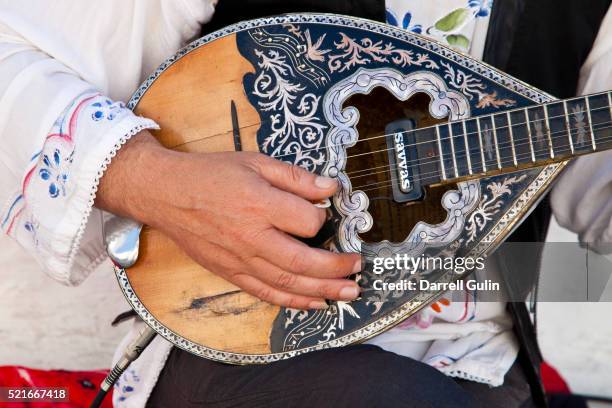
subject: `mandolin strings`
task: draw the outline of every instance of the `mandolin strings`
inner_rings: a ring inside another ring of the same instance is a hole
[[[353,190],[370,191],[380,188],[393,185],[388,181],[396,181],[399,179],[392,176],[388,179],[380,182],[367,184],[360,186],[356,186],[352,187]],[[422,173],[422,175],[430,175],[429,177],[417,178],[416,181],[426,182],[433,181],[440,181],[437,177],[441,174],[437,171]],[[512,166],[503,168],[507,170],[501,173],[508,173],[540,167],[541,166],[537,166],[522,168],[511,169]],[[489,177],[484,173],[475,173],[470,179],[476,179],[485,177]],[[562,145],[567,148],[560,150],[561,153],[567,152],[571,152],[570,144]],[[527,158],[531,156],[530,152],[522,154],[518,154],[516,158]],[[364,190],[360,190],[363,187],[380,184],[380,186],[375,188],[371,188]],[[545,148],[543,149],[535,149],[534,152],[544,152],[549,149]],[[568,157],[558,160],[563,161],[578,157],[578,155],[572,157]],[[612,141],[612,136],[601,139],[604,141]],[[597,130],[612,128],[612,126],[604,126],[606,127],[598,128]],[[385,166],[390,168],[386,171],[391,172],[391,166]],[[502,162],[505,163],[512,163],[512,161]],[[481,174],[482,174],[482,177],[476,177]],[[542,164],[543,166],[550,163]],[[592,150],[591,153],[595,153]],[[463,155],[459,156],[463,158]],[[589,154],[587,153],[582,155]],[[528,144],[526,143],[522,145]]]
[[[394,181],[400,180],[392,174],[390,178],[376,183],[371,183],[359,186],[352,186],[352,191],[359,190],[363,192],[370,191],[380,188],[391,186]],[[429,175],[429,177],[419,177],[414,180],[426,183],[430,181],[439,181],[438,177],[440,174],[439,170],[431,172],[421,173],[421,175]],[[559,153],[572,152],[569,142],[567,145],[562,145],[561,147],[567,146],[567,148],[559,150]],[[529,169],[530,167],[511,170],[509,166],[504,168],[509,170],[503,173],[509,173],[517,171]],[[527,158],[531,156],[531,152],[516,155],[517,158]],[[370,174],[375,174],[383,172],[391,172],[392,165],[386,165],[387,170]],[[604,127],[593,128],[593,130],[602,130],[612,128],[612,126],[602,126]],[[541,149],[534,149],[534,152],[548,152],[548,147]],[[424,164],[435,162],[438,162],[439,159],[419,163]],[[612,141],[612,136],[601,139],[603,141]],[[573,156],[562,159],[559,161],[569,160],[580,155]],[[473,179],[477,179],[478,174],[483,174],[483,177],[486,177],[485,173],[475,173]],[[561,133],[566,134],[565,130],[551,133],[551,138],[554,133]],[[529,144],[529,142],[520,144],[516,144],[516,146]],[[553,138],[565,138],[565,136],[556,136]],[[460,154],[457,158],[463,157],[466,155]],[[367,189],[363,190],[361,189],[365,187],[371,187]],[[373,188],[370,186],[375,186],[378,185],[378,187]],[[442,155],[452,155],[452,153]],[[612,124],[612,122],[607,122],[608,124]],[[431,156],[435,158],[440,156]],[[531,167],[532,168],[536,168],[537,166]],[[507,163],[512,163],[511,161]]]
[[[347,176],[351,176],[358,172],[368,172],[367,173],[349,178],[352,180],[370,175],[383,173],[389,171],[395,166],[387,164],[371,168],[362,169],[347,173]],[[504,142],[498,143],[498,149],[513,146],[527,146],[533,143],[528,141],[521,143]],[[555,132],[550,132],[551,140],[565,139],[567,136],[567,129]],[[434,159],[422,161],[417,159],[419,165],[438,163],[440,159],[440,155],[434,154],[426,158],[428,159]],[[612,126],[608,126],[596,127],[600,125],[612,125],[612,121],[607,122],[602,122],[593,125],[593,130],[598,131],[608,129]],[[455,154],[456,159],[467,157],[467,151],[466,151]],[[527,158],[532,154],[529,152],[525,154],[517,154],[515,158]],[[534,153],[547,152],[549,149],[548,145],[546,148],[538,149],[534,149]],[[449,158],[453,156],[452,152],[442,154],[442,159]],[[423,175],[432,174],[439,174],[437,171],[435,172],[431,172],[419,173]],[[369,170],[379,169],[384,168],[385,170],[374,172],[369,172]],[[568,128],[570,131],[579,129],[579,127]],[[505,159],[500,161],[502,164],[508,161]],[[606,141],[610,138],[602,138],[601,141]],[[564,134],[560,136],[552,136],[560,133]],[[561,145],[561,147],[570,146],[569,142],[567,145]],[[599,151],[605,151],[611,149],[603,149]],[[595,153],[597,151],[590,151],[591,153]],[[567,157],[567,160],[571,159],[572,157]],[[477,174],[486,174],[484,173],[474,173]],[[568,151],[564,150],[560,153]],[[573,157],[578,157],[578,154]],[[509,167],[515,167],[513,165]],[[389,149],[383,150],[388,151]]]
[[[433,129],[438,126],[443,125],[451,125],[455,123],[459,123],[465,120],[474,120],[478,118],[491,116],[495,115],[506,114],[506,112],[512,112],[518,110],[509,110],[495,113],[490,115],[486,115],[471,117],[461,120],[437,123],[438,124],[406,131],[387,134],[378,135],[357,140],[350,143],[346,143],[332,144],[315,148],[302,150],[302,153],[324,150],[330,147],[348,146],[353,147],[356,143],[392,136],[398,134],[405,134],[422,130]],[[505,126],[494,127],[498,130],[507,129],[511,127],[516,127],[524,125],[536,123],[542,121],[542,119],[534,120],[515,123]],[[284,153],[286,154],[274,155],[268,156],[276,159],[291,156],[295,153]],[[406,147],[412,147],[432,142],[430,141],[405,144]],[[595,112],[601,110],[612,110],[612,107],[605,107],[590,109],[589,112]],[[548,122],[552,119],[564,118],[567,115],[557,115],[548,117]],[[385,149],[366,153],[358,154],[361,155],[366,155],[372,153],[383,152],[391,149]],[[440,140],[445,141],[458,136],[449,136],[447,137],[441,137]],[[466,136],[479,134],[483,132],[465,132]],[[579,110],[574,113],[584,113],[588,110]],[[518,111],[534,107],[536,106],[531,106],[531,107],[520,109]],[[355,157],[359,155],[354,155],[349,157]]]

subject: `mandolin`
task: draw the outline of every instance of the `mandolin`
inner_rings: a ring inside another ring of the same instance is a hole
[[[198,39],[167,60],[140,86],[127,105],[138,114],[154,119],[162,128],[153,134],[168,148],[188,152],[256,151],[339,180],[340,188],[327,207],[330,221],[316,244],[333,251],[366,253],[370,256],[441,254],[479,257],[491,253],[525,217],[571,158],[612,148],[612,99],[611,92],[559,100],[483,63],[419,35],[367,20],[324,14],[294,14],[242,22]],[[268,304],[246,293],[194,262],[165,235],[145,225],[139,235],[139,257],[131,267],[116,266],[117,279],[130,304],[145,322],[174,345],[209,359],[238,364],[266,363],[314,350],[360,342],[388,329],[427,306],[443,293],[439,290],[408,290],[390,293],[372,290],[373,278],[391,282],[403,279],[402,271],[376,276],[366,270],[354,277],[364,289],[356,302],[331,302],[328,310],[292,310]],[[429,281],[443,283],[465,278],[451,272],[431,271]]]

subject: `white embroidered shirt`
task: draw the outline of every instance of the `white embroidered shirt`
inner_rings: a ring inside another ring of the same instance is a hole
[[[106,166],[122,143],[141,129],[157,126],[150,119],[134,116],[120,101],[126,101],[146,75],[194,36],[213,13],[215,0],[110,0],[100,4],[71,0],[40,1],[34,0],[0,0],[0,206],[0,221],[2,230],[26,247],[43,270],[63,283],[76,284],[83,280],[96,264],[104,261],[98,210],[92,207],[97,184]],[[398,328],[376,338],[373,342],[387,349],[422,360],[449,374],[498,385],[516,356],[517,348],[509,331],[511,324],[501,305],[482,307],[467,295],[464,304],[439,302]],[[387,18],[390,23],[427,35],[481,58],[491,0],[445,0],[434,3],[414,0],[387,0]],[[584,182],[579,193],[574,190],[575,181],[568,172],[553,195],[553,208],[564,225],[575,227],[591,240],[611,236],[610,211],[602,216],[599,210],[612,208],[609,194],[592,192]],[[158,337],[115,387],[114,404],[123,407],[144,407],[170,349],[170,344]],[[597,44],[583,69],[581,84],[593,91],[597,76],[610,77],[612,34],[599,34]],[[592,158],[593,177],[609,191],[612,181],[612,173],[596,171],[603,164]],[[591,204],[578,217],[566,203],[575,203],[588,196]],[[137,324],[120,346],[120,351],[141,326]],[[601,27],[612,27],[612,17],[609,13]]]

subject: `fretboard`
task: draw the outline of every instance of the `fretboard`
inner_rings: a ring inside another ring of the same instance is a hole
[[[437,125],[404,133],[404,147],[411,152],[407,157],[417,157],[418,171],[411,172],[416,182],[425,185],[452,182],[462,179],[475,178],[563,161],[580,155],[612,149],[612,91],[595,94],[526,107]]]

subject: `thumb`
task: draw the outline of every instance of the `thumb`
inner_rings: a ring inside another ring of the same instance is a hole
[[[328,197],[334,194],[338,188],[338,183],[335,179],[314,174],[309,172],[298,166],[288,164],[284,162],[264,156],[266,158],[258,161],[257,170],[260,175],[272,185],[280,189],[297,195],[308,200],[320,200]]]

